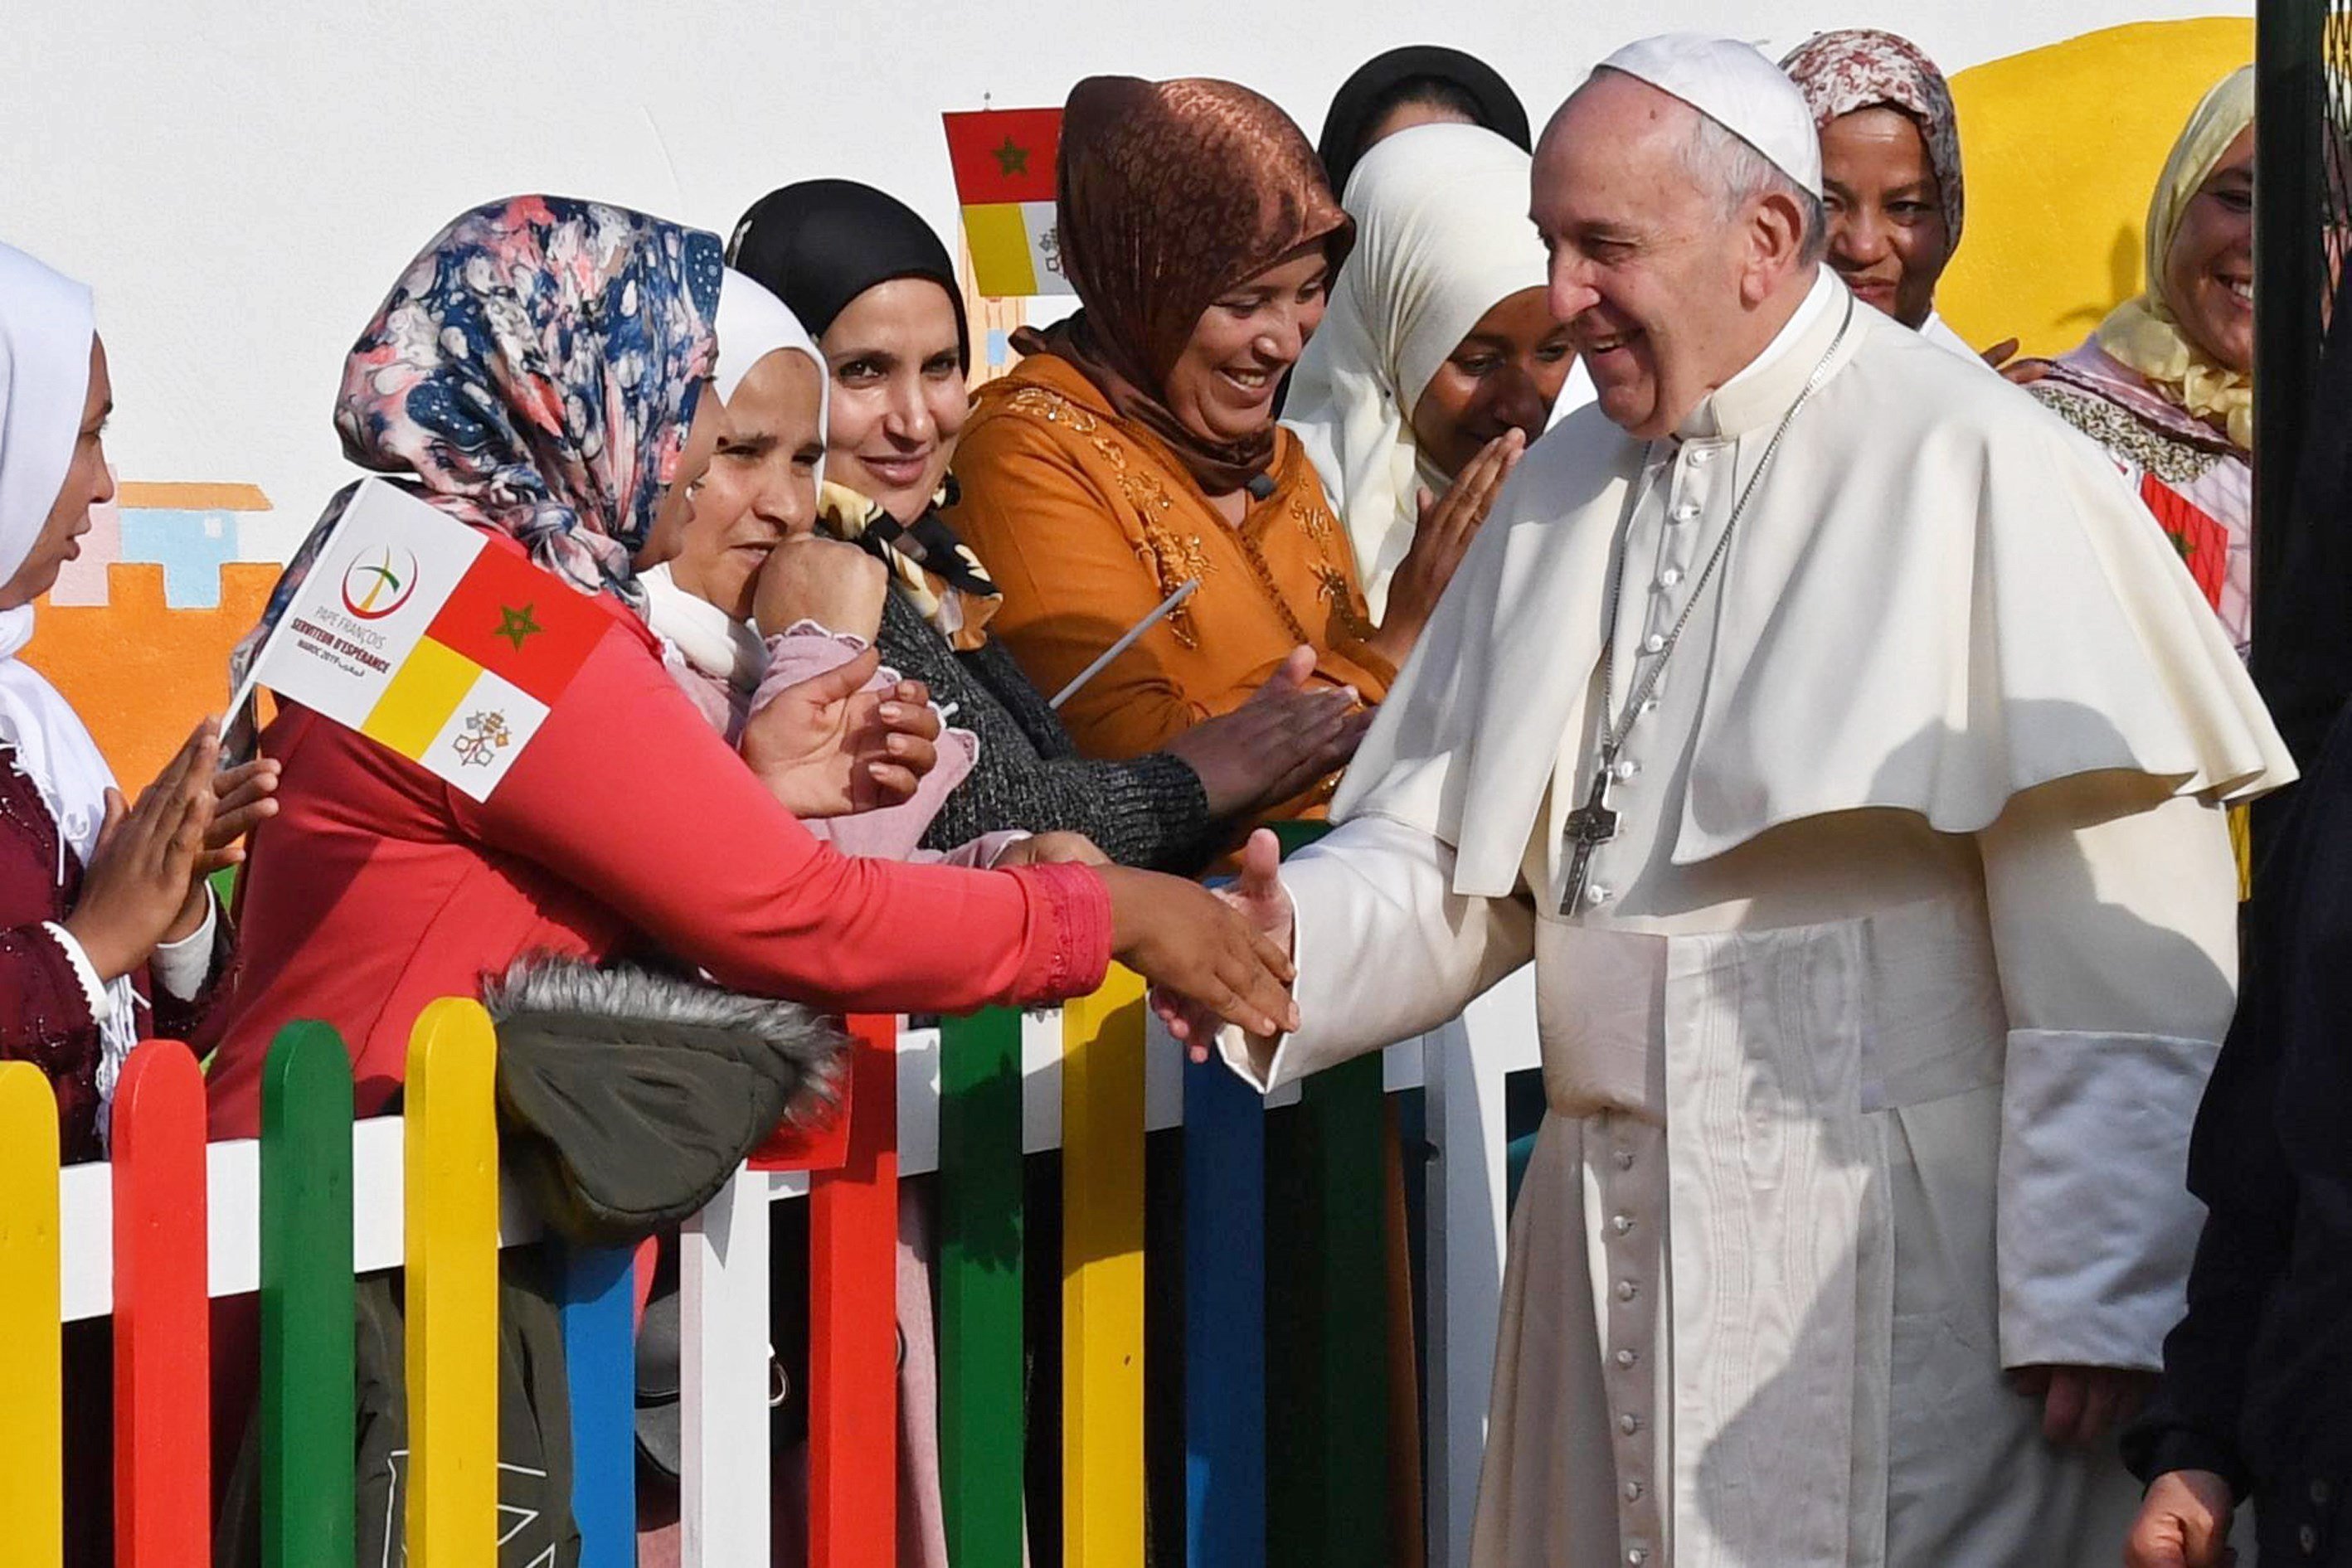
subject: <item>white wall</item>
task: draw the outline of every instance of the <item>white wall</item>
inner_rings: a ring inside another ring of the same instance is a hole
[[[94,284],[119,396],[112,456],[126,479],[257,482],[297,538],[341,473],[329,416],[342,354],[401,267],[445,220],[481,200],[529,189],[598,196],[725,231],[750,200],[788,180],[826,174],[865,179],[904,195],[946,231],[956,211],[938,115],[945,110],[1058,103],[1074,79],[1092,72],[1229,76],[1270,94],[1314,132],[1334,88],[1361,58],[1397,43],[1444,40],[1496,62],[1541,120],[1594,60],[1631,37],[1674,28],[1738,29],[1776,54],[1818,28],[1870,24],[1906,32],[1950,70],[2123,21],[2252,12],[2250,0],[1658,0],[1644,6],[1515,0],[1445,7],[1401,0],[1079,0],[815,5],[805,0],[10,0],[0,35],[0,236]]]

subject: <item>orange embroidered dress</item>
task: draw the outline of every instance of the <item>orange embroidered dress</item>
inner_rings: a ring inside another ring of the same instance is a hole
[[[1153,751],[1190,725],[1240,706],[1302,643],[1317,648],[1319,678],[1357,687],[1368,704],[1380,701],[1396,671],[1363,641],[1372,632],[1347,538],[1329,508],[1313,465],[1289,431],[1278,432],[1271,497],[1252,503],[1242,526],[1229,524],[1157,437],[1119,418],[1092,382],[1055,354],[1034,354],[982,390],[954,464],[961,498],[947,517],[988,567],[1003,597],[992,626],[1041,691],[1054,695],[1186,580],[1198,578],[1199,590],[1066,703],[1060,716],[1087,754],[1120,759]],[[1273,814],[1319,816],[1328,784]]]

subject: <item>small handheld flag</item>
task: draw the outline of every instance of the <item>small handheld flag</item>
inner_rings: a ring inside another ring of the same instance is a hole
[[[1075,292],[1060,270],[1055,216],[1055,172],[1062,110],[1057,108],[954,113],[943,115],[951,164],[974,267],[976,289],[982,296],[1002,298]]]
[[[478,801],[487,800],[529,743],[592,649],[614,623],[591,599],[511,551],[381,479],[361,485],[256,658],[247,678],[408,757]]]

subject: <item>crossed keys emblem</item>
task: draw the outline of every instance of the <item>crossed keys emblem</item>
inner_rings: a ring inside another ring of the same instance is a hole
[[[489,766],[495,761],[497,753],[511,745],[514,737],[501,711],[477,711],[467,717],[464,732],[452,742],[461,766]]]

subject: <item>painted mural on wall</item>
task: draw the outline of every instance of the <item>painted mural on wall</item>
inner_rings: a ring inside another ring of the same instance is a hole
[[[52,592],[37,603],[35,638],[24,656],[53,682],[83,717],[127,789],[134,790],[161,770],[190,727],[227,702],[226,661],[235,643],[256,623],[286,550],[268,497],[254,485],[120,482],[115,502],[96,511],[79,559],[67,563]]]
[[[2174,135],[2204,89],[2252,55],[2252,24],[2238,17],[2112,27],[1955,74],[1969,189],[1970,226],[1939,297],[1946,318],[1979,345],[2017,335],[2028,352],[2059,352],[2079,341],[2113,304],[2138,289],[2140,229],[2149,192]],[[42,606],[28,658],[56,682],[87,720],[125,785],[135,789],[155,774],[195,720],[226,702],[226,655],[257,617],[278,567],[306,528],[319,497],[290,497],[284,514],[254,485],[125,481]],[[978,296],[969,246],[955,236],[972,335],[975,384],[1003,373],[1013,361],[1008,336],[1031,318],[1027,301]]]

